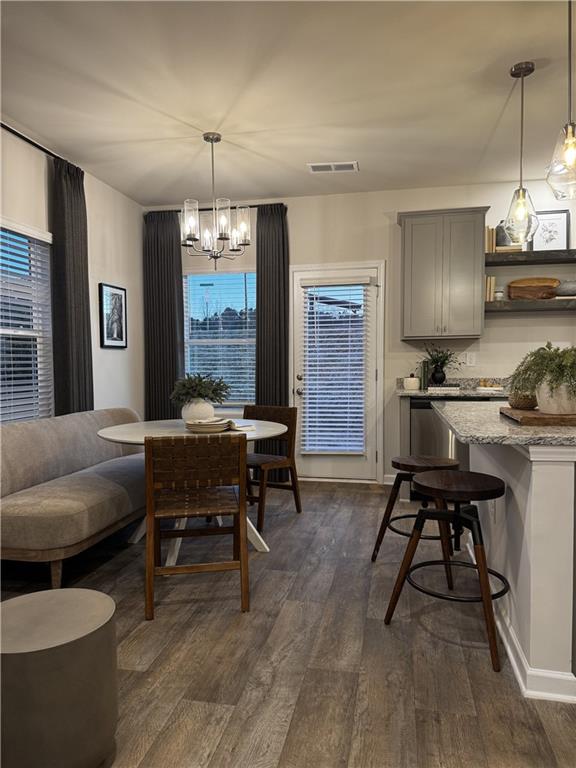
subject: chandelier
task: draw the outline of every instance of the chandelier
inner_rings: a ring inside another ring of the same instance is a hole
[[[208,222],[202,223],[200,219],[199,202],[194,199],[185,199],[181,219],[181,243],[188,255],[201,254],[214,261],[214,269],[217,269],[218,260],[222,258],[232,260],[239,254],[244,253],[245,247],[250,245],[250,208],[245,205],[239,205],[232,209],[230,199],[215,197],[214,145],[220,142],[222,138],[221,134],[214,132],[203,133],[203,140],[210,144],[211,156],[212,207],[207,216]]]
[[[567,110],[567,122],[561,130],[547,174],[547,181],[557,199],[576,199],[576,124],[573,119],[572,98],[572,1],[568,0],[568,32],[567,36],[568,48],[568,55],[567,59],[568,67],[567,85],[568,89]]]

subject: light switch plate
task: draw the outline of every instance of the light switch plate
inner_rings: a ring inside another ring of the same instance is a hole
[[[465,365],[470,367],[476,365],[476,353],[474,352],[466,352],[465,355]]]

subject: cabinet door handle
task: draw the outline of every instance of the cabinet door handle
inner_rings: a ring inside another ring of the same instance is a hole
[[[445,333],[447,332],[447,328],[446,324],[443,328],[443,332]]]

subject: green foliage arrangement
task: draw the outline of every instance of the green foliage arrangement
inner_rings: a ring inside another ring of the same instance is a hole
[[[183,378],[178,380],[170,397],[173,404],[178,407],[183,407],[194,399],[200,398],[211,402],[222,403],[227,397],[231,387],[221,378],[215,378],[209,375],[205,376],[201,374],[188,374]]]
[[[530,352],[525,356],[512,375],[510,382],[510,391],[534,394],[539,385],[546,383],[552,393],[562,385],[566,385],[571,396],[576,397],[576,347],[559,348],[553,346],[549,340],[546,345]]]
[[[448,349],[444,349],[432,344],[433,345],[425,345],[425,351],[432,367],[438,367],[443,370],[449,368],[457,368],[461,366],[461,362],[458,358],[457,353]]]

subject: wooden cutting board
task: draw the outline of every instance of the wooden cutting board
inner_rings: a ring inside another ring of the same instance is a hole
[[[542,413],[537,410],[527,410],[515,409],[503,406],[499,409],[501,414],[523,426],[572,426],[576,427],[576,414],[548,414]]]

